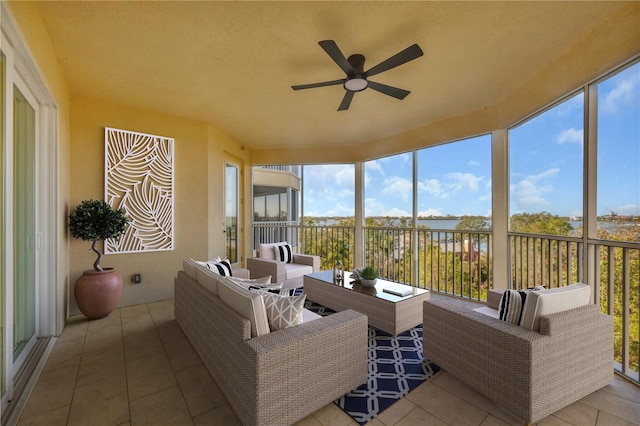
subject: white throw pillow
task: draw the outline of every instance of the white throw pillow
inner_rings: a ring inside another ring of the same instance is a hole
[[[303,320],[304,303],[306,299],[306,295],[294,296],[282,296],[270,293],[262,293],[261,295],[264,302],[265,308],[267,315],[270,330],[273,331],[284,329],[301,324]]]
[[[224,259],[218,262],[206,262],[205,265],[208,269],[222,276],[232,276],[232,268],[229,259]]]
[[[259,278],[251,279],[247,278],[229,277],[228,279],[237,284],[264,285],[271,284],[271,275],[267,275],[269,276]]]
[[[276,253],[277,249],[273,249],[279,245],[285,245],[287,244],[287,242],[273,243],[259,244],[258,251],[258,257],[273,260],[277,260]]]

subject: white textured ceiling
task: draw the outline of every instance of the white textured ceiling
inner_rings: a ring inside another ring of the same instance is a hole
[[[252,149],[353,145],[397,134],[451,117],[494,105],[512,94],[625,5],[614,2],[113,2],[46,2],[39,3],[51,40],[72,93],[209,122]],[[340,85],[293,92],[289,86],[343,78],[344,74],[316,43],[325,39],[334,39],[346,57],[356,52],[366,56],[365,70],[414,43],[420,44],[425,56],[370,79],[413,92],[402,102],[369,89],[356,94],[348,111],[336,112],[345,91]]]

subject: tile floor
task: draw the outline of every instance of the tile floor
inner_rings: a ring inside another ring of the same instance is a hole
[[[220,390],[210,376],[174,319],[172,300],[117,309],[106,319],[89,321],[83,316],[72,317],[58,340],[30,397],[19,420],[19,425],[176,425],[235,425],[239,422]],[[433,379],[420,386],[372,421],[370,425],[472,425],[493,426],[518,423],[483,397],[443,371]],[[571,425],[588,426],[640,425],[640,388],[617,377],[614,383],[596,392],[542,420],[539,425],[551,426]],[[339,426],[356,425],[349,416],[332,403],[299,422],[300,426]]]

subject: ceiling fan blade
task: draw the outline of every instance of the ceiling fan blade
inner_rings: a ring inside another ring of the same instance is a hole
[[[338,111],[346,110],[348,109],[353,98],[355,92],[350,91],[348,90],[347,89],[344,97],[338,109]]]
[[[319,42],[319,44],[325,51],[344,72],[348,75],[353,75],[354,71],[349,63],[337,45],[334,40],[324,40]]]
[[[343,84],[345,83],[346,79],[338,79],[340,80],[335,80],[323,82],[308,84],[291,86],[293,90],[299,90],[312,88],[330,86],[334,85]]]
[[[368,81],[368,87],[379,92],[387,95],[401,100],[405,98],[405,97],[412,92],[406,90],[394,87],[379,83]]]
[[[423,52],[420,47],[416,43],[393,56],[373,67],[365,72],[364,76],[369,77],[383,72],[391,69],[422,56]]]

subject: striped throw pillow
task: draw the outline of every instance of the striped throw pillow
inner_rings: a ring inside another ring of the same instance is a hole
[[[229,259],[225,259],[218,262],[207,262],[206,265],[208,269],[222,276],[232,276],[232,270],[231,265]]]
[[[275,246],[275,248],[278,252],[279,257],[278,258],[281,262],[290,263],[292,263],[293,257],[291,245],[287,244],[285,245],[281,245]]]

